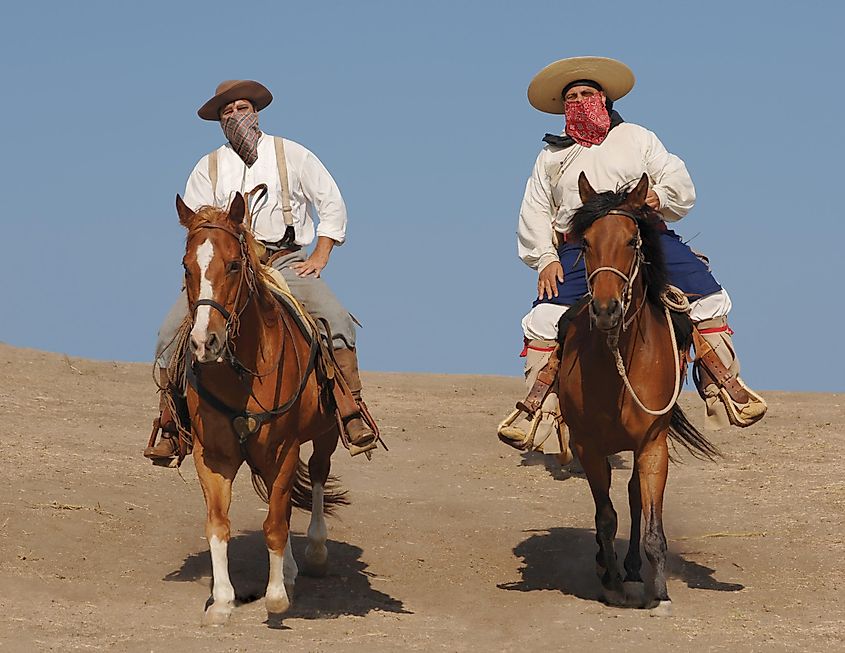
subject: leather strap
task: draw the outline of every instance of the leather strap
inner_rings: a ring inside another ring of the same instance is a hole
[[[200,306],[206,305],[216,309],[217,311],[221,313],[226,321],[230,320],[231,313],[223,306],[217,302],[211,299],[198,299],[194,305],[194,311]]]
[[[525,400],[519,401],[516,405],[517,409],[524,411],[530,415],[535,413],[541,406],[546,397],[549,393],[551,387],[556,381],[561,359],[559,352],[556,351],[552,353],[548,362],[539,373],[528,395]]]
[[[212,202],[216,196],[216,190],[218,179],[218,152],[216,149],[209,154],[208,167],[209,179],[210,177],[212,192]]]
[[[697,356],[695,364],[710,377],[703,379],[705,385],[709,381],[726,390],[731,399],[740,404],[747,404],[752,400],[747,392],[737,380],[733,373],[726,367],[710,344],[701,335],[695,328],[692,335]]]
[[[282,205],[284,224],[288,227],[292,227],[294,223],[290,201],[290,193],[283,137],[274,136],[274,141],[278,173],[282,197]]]

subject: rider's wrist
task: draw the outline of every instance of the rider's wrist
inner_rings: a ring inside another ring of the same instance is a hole
[[[553,253],[549,253],[541,256],[539,260],[537,270],[540,274],[549,264],[560,262],[557,254]]]

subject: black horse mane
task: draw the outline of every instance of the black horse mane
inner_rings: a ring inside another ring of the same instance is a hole
[[[663,308],[661,296],[668,283],[665,260],[660,242],[660,215],[645,205],[639,209],[627,209],[635,216],[642,240],[642,252],[644,260],[639,273],[643,279],[647,299],[651,304]],[[623,188],[616,191],[608,191],[595,194],[574,213],[571,224],[570,234],[579,240],[583,238],[584,234],[595,221],[622,205],[629,195],[629,189]]]

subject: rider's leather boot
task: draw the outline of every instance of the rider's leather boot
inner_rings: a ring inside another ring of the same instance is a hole
[[[708,428],[715,430],[731,425],[746,427],[762,419],[767,410],[767,405],[761,396],[749,388],[739,376],[740,367],[731,336],[732,332],[727,324],[727,318],[723,317],[703,321],[695,324],[694,339],[696,354],[694,376],[699,393],[705,402],[705,421]]]
[[[505,424],[500,425],[498,432],[501,441],[523,451],[531,449],[554,455],[562,465],[568,464],[573,458],[569,445],[568,431],[560,415],[559,398],[552,385],[556,385],[557,367],[559,360],[551,361],[553,356],[559,356],[556,341],[546,340],[531,340],[526,343],[525,354],[525,377],[528,396],[516,405],[521,412],[517,419]]]
[[[362,398],[362,384],[360,378],[356,351],[350,348],[334,349],[334,356],[344,380],[350,391],[355,401],[355,406],[345,410],[341,405],[341,415],[350,443],[350,452],[353,456],[377,448],[377,436],[373,429],[362,416],[369,413]]]
[[[181,413],[180,417],[183,421],[187,416],[187,407],[184,400],[170,383],[167,370],[160,369],[160,416],[153,423],[153,432],[151,436],[149,445],[145,448],[143,455],[148,458],[155,464],[165,466],[172,466],[179,455],[179,434],[175,419],[171,411],[168,395],[172,397],[173,403]],[[160,429],[160,441],[154,443]],[[183,422],[187,427],[187,420]]]

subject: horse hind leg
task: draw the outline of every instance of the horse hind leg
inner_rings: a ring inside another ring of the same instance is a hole
[[[604,597],[607,603],[613,605],[625,605],[626,603],[622,578],[619,572],[614,543],[618,525],[617,516],[609,495],[611,476],[610,466],[606,457],[582,450],[579,455],[589,483],[596,507],[596,539],[599,550],[596,557],[597,571],[604,590]]]
[[[668,595],[667,580],[667,543],[663,527],[663,499],[668,469],[668,452],[665,432],[644,447],[637,457],[637,465],[639,474],[642,509],[645,520],[645,531],[643,542],[646,555],[653,569],[653,582],[650,594],[651,600],[649,605],[654,616],[670,616],[672,612],[672,604]]]
[[[325,495],[325,487],[330,471],[330,459],[334,447],[327,444],[323,439],[314,442],[314,452],[309,461],[309,474],[312,485],[312,500],[311,517],[307,532],[307,544],[305,554],[306,563],[305,570],[308,575],[319,577],[325,576],[328,567],[327,532],[324,501]]]
[[[639,472],[635,457],[632,474],[628,486],[629,509],[631,521],[630,537],[628,550],[624,562],[624,567],[626,572],[623,585],[627,601],[631,606],[642,607],[645,602],[643,580],[641,574],[642,560],[640,551],[642,506],[640,487]]]

